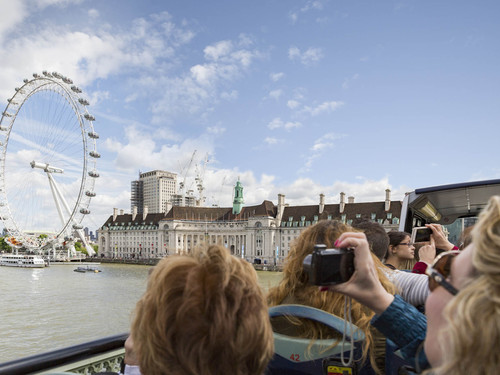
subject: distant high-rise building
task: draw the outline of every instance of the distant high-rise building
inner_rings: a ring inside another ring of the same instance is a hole
[[[143,181],[141,180],[135,180],[131,182],[131,211],[135,210],[134,209],[134,205],[137,209],[137,213],[141,214],[143,213],[144,200],[143,195]]]
[[[167,203],[171,203],[171,197],[177,193],[177,174],[170,172],[158,170],[151,171],[139,174],[139,180],[132,181],[131,186],[131,211],[133,211],[133,207],[136,206],[138,215],[144,213],[144,207],[148,207],[148,212],[153,213],[164,213],[167,209]]]

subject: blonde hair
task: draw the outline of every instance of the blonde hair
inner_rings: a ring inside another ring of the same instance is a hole
[[[170,256],[160,261],[150,276],[146,292],[137,303],[131,331],[134,342],[134,349],[138,355],[141,372],[148,375],[173,374],[192,374],[207,375],[224,374],[251,375],[263,373],[274,351],[272,331],[264,295],[258,283],[256,272],[248,262],[230,255],[224,247],[217,245],[198,249],[191,254]]]
[[[285,263],[282,281],[275,287],[270,289],[267,297],[269,305],[273,306],[288,303],[295,303],[314,307],[344,318],[344,312],[345,296],[339,293],[329,292],[320,292],[318,286],[308,285],[308,276],[303,270],[303,259],[312,252],[315,244],[324,244],[329,248],[334,247],[334,243],[343,232],[360,231],[338,221],[330,220],[324,220],[304,230],[296,240],[292,246]],[[352,299],[352,319],[354,324],[364,331],[366,338],[363,348],[363,359],[365,359],[369,350],[372,367],[377,371],[381,363],[377,365],[375,361],[376,356],[383,359],[385,352],[385,339],[370,325],[370,321],[374,314],[371,310]],[[333,338],[330,330],[325,330],[324,326],[311,320],[295,319],[290,319],[290,323],[294,324],[301,336],[313,339]],[[382,271],[383,265],[377,257],[372,254],[380,281],[386,290],[393,294],[395,288]]]
[[[500,338],[500,196],[492,196],[489,201],[487,206],[480,215],[472,235],[472,243],[474,247],[472,262],[474,272],[471,279],[447,305],[443,311],[448,324],[444,329],[440,344],[443,350],[442,364],[431,372],[442,375],[449,374],[497,374],[500,368],[500,352],[497,348]]]

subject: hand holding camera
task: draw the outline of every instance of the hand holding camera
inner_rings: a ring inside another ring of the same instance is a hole
[[[360,232],[347,232],[342,234],[335,243],[336,250],[343,249],[349,253],[353,254],[352,259],[354,267],[354,271],[348,281],[339,283],[335,282],[322,286],[322,290],[329,290],[341,293],[356,299],[359,302],[365,305],[377,313],[383,312],[392,302],[394,297],[384,289],[378,278],[377,271],[365,234]],[[325,254],[326,257],[337,258],[333,263],[337,265],[332,271],[339,273],[342,281],[349,273],[340,270],[349,271],[349,259],[346,254],[340,255],[331,255]],[[317,249],[320,251],[328,250],[325,248]],[[307,256],[303,263],[308,263]],[[311,265],[312,263],[313,254],[311,254]],[[326,277],[327,282],[332,281]]]

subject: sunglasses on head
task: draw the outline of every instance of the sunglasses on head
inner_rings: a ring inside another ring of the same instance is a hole
[[[432,266],[427,266],[426,273],[429,277],[429,288],[431,292],[435,290],[438,286],[442,286],[449,292],[453,295],[457,295],[458,290],[446,280],[450,276],[451,265],[453,260],[458,253],[459,255],[459,251],[453,250],[451,251],[443,252],[435,259]]]

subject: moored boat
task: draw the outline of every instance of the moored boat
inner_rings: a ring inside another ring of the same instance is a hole
[[[95,267],[87,266],[85,267],[81,266],[80,266],[75,269],[74,268],[74,272],[81,272],[79,273],[91,272],[96,273],[101,272],[101,270]]]
[[[44,268],[46,265],[44,259],[40,255],[28,254],[0,254],[0,266],[5,266],[27,268]]]

